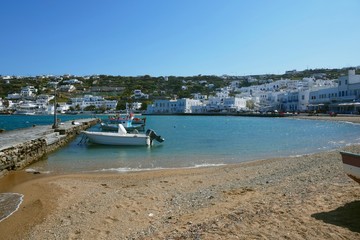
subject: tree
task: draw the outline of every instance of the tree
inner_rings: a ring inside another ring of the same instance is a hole
[[[10,104],[8,100],[3,100],[3,106],[7,108],[8,108]]]
[[[252,100],[247,100],[246,103],[246,107],[249,109],[254,109],[255,105],[254,101]]]
[[[89,105],[91,106],[86,106],[84,109],[84,111],[93,111],[97,108],[96,107],[95,105]]]
[[[107,106],[106,108],[105,104],[104,104],[98,108],[101,112],[105,112],[107,110]]]
[[[147,102],[143,102],[141,106],[141,109],[139,110],[147,110],[148,103]]]
[[[120,103],[119,101],[116,107],[116,110],[122,110],[126,109],[126,105],[125,102]]]

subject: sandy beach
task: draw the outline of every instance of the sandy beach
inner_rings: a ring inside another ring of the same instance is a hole
[[[160,170],[114,174],[109,173],[62,175],[30,174],[23,171],[12,172],[0,179],[0,192],[15,192],[24,194],[24,201],[14,214],[0,223],[0,239],[360,239],[360,185],[348,177],[344,172],[339,150],[293,157],[261,160],[238,164],[204,168]],[[341,117],[314,116],[305,118],[360,123],[360,117]],[[360,145],[344,147],[343,150],[360,153]]]

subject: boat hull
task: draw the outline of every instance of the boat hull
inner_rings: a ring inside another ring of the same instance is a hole
[[[145,135],[146,134],[133,134],[119,135],[118,133],[114,133],[94,132],[84,131],[83,133],[88,137],[89,141],[90,142],[98,144],[107,145],[116,145],[121,146],[119,145],[130,146],[148,146],[151,144],[150,137]]]
[[[346,152],[340,152],[342,156],[343,165],[344,171],[348,176],[360,184],[360,155],[358,154]]]

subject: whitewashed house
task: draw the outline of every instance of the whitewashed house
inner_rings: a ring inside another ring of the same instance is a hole
[[[184,98],[185,99],[167,100],[155,100],[153,104],[152,105],[148,105],[147,111],[145,111],[149,114],[166,114],[187,113],[192,113],[192,108],[195,106],[201,106],[202,104],[200,100],[199,100]]]
[[[12,94],[8,94],[6,98],[6,99],[11,100],[17,100],[21,99],[22,96],[18,93],[10,93]]]
[[[23,97],[32,97],[36,96],[36,94],[38,90],[34,88],[36,87],[33,86],[25,86],[27,87],[23,87],[21,90],[20,95]]]
[[[303,112],[307,111],[308,109],[310,93],[310,89],[306,88],[308,89],[301,89],[299,90],[298,107],[298,111]]]
[[[358,113],[360,110],[360,75],[356,75],[354,70],[349,70],[348,75],[339,77],[337,86],[334,86],[330,83],[326,82],[321,86],[311,90],[309,94],[309,110],[328,111],[332,111],[346,113]]]
[[[223,105],[224,109],[230,112],[235,112],[243,110],[248,110],[247,107],[247,101],[251,99],[249,98],[241,98],[233,97],[223,98]]]
[[[208,96],[207,98],[207,95],[203,95],[199,93],[195,93],[190,95],[194,96],[193,97],[193,99],[202,101],[207,100]]]
[[[86,95],[82,98],[71,98],[71,106],[75,108],[77,107],[75,106],[80,106],[80,109],[83,110],[87,107],[90,106],[94,106],[97,108],[105,107],[105,108],[113,110],[117,108],[116,107],[118,103],[118,101],[114,100],[107,100],[100,96]]]
[[[67,80],[63,81],[63,83],[70,84],[82,84],[83,82],[77,79],[69,79],[71,80]]]
[[[134,90],[134,93],[132,97],[136,99],[148,99],[149,97],[149,95],[144,93],[143,94],[141,90]]]
[[[134,110],[140,110],[142,107],[142,103],[140,102],[135,102],[131,103],[126,103],[126,108],[129,109],[127,108]]]
[[[63,85],[59,86],[58,90],[62,92],[72,92],[76,90],[76,87],[75,86],[70,84],[65,84],[67,85]]]

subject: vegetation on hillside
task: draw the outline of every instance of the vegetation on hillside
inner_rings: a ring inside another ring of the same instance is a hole
[[[101,75],[94,77],[62,76],[63,81],[75,78],[82,82],[82,84],[75,84],[76,91],[69,93],[61,92],[58,96],[58,102],[66,102],[73,97],[81,97],[85,94],[90,94],[104,97],[108,99],[119,101],[119,109],[124,109],[126,102],[141,101],[145,106],[155,99],[190,98],[192,93],[198,93],[206,95],[214,95],[217,89],[224,87],[229,85],[231,81],[239,81],[239,86],[248,86],[261,84],[270,80],[276,81],[282,78],[285,79],[299,80],[303,78],[321,74],[328,79],[336,79],[343,74],[347,74],[348,68],[341,69],[310,69],[289,74],[276,75],[274,74],[243,76],[217,76],[213,75],[181,76],[153,77],[148,75],[140,76],[121,76]],[[0,97],[4,98],[11,93],[20,93],[21,88],[27,86],[33,86],[38,90],[38,94],[53,94],[54,89],[47,84],[50,82],[58,80],[51,77],[27,77],[19,79],[2,80],[0,87]],[[149,95],[149,99],[133,99],[134,90],[140,90],[144,93]]]

